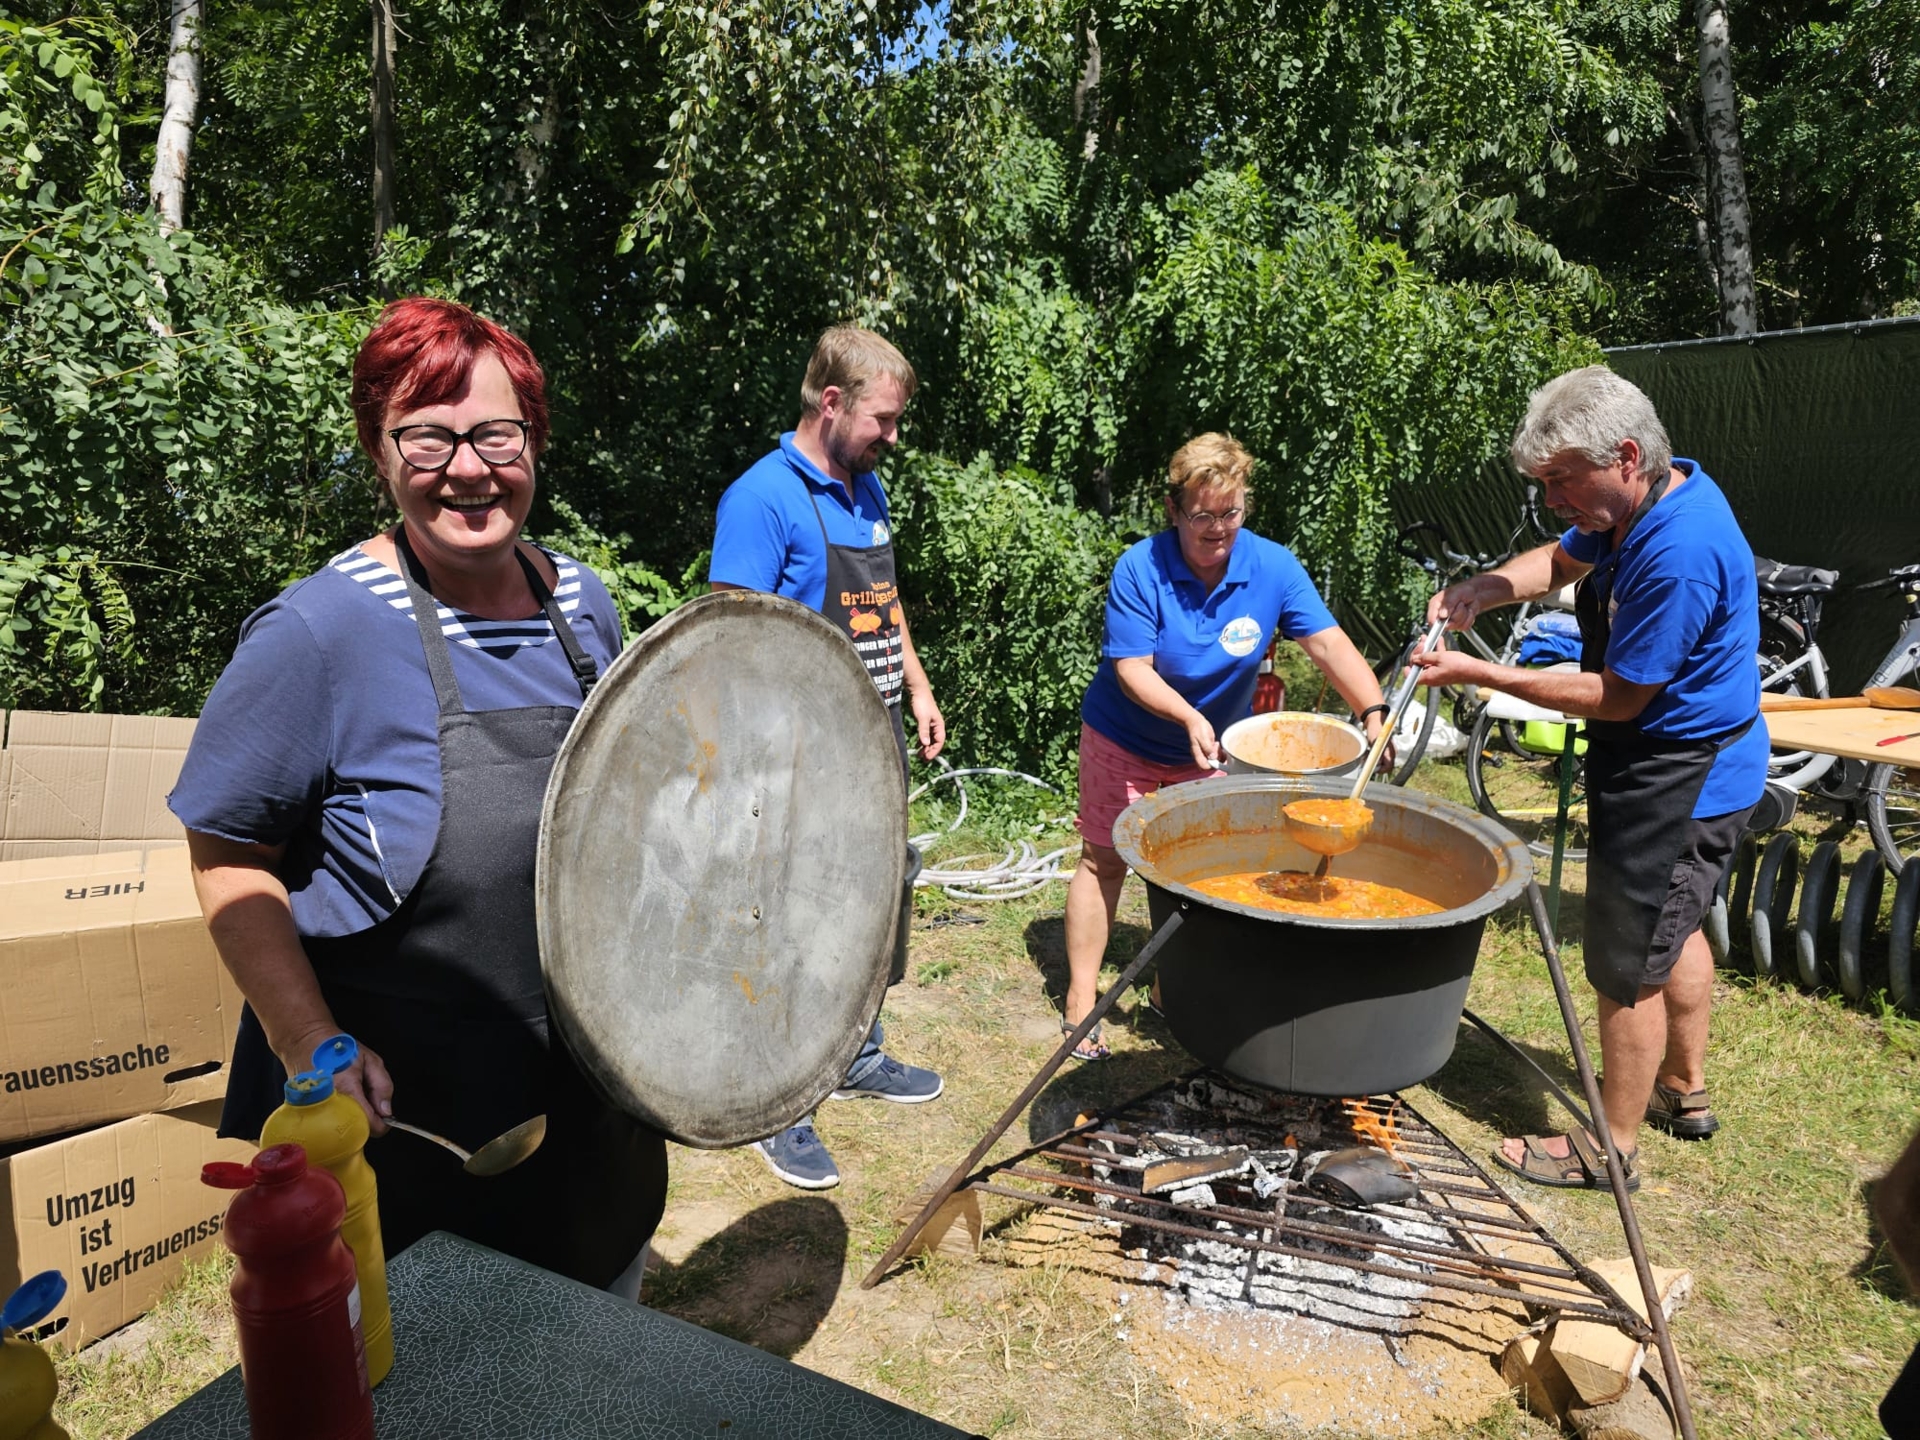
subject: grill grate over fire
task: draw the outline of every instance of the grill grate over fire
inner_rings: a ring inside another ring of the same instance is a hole
[[[1533,1307],[1605,1321],[1644,1337],[1647,1328],[1604,1281],[1584,1266],[1405,1101],[1391,1095],[1332,1100],[1267,1091],[1201,1069],[973,1175],[969,1188],[1085,1216],[1119,1229],[1121,1246],[1195,1304],[1289,1312],[1389,1334],[1402,1327],[1432,1298],[1475,1296],[1523,1300]]]

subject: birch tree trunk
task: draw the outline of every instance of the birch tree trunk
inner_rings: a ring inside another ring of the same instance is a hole
[[[370,113],[373,149],[372,198],[374,214],[374,252],[378,254],[387,232],[395,225],[395,163],[394,134],[395,84],[394,48],[396,42],[394,0],[373,0]]]
[[[202,0],[172,0],[169,56],[166,71],[163,114],[157,138],[155,163],[150,182],[150,197],[163,233],[171,233],[183,227],[191,146],[201,86],[201,42]]]
[[[1735,335],[1753,334],[1756,326],[1750,217],[1740,146],[1736,95],[1732,75],[1727,0],[1696,0],[1699,70],[1721,310],[1721,333]]]

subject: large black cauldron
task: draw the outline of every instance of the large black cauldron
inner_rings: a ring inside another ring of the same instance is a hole
[[[1277,776],[1229,776],[1166,788],[1130,806],[1114,827],[1114,845],[1146,883],[1155,929],[1178,909],[1184,921],[1158,956],[1163,1008],[1176,1038],[1201,1061],[1247,1081],[1292,1092],[1332,1096],[1368,1095],[1419,1083],[1450,1057],[1486,917],[1513,899],[1531,879],[1531,861],[1523,843],[1480,815],[1447,801],[1374,783],[1363,795],[1375,818],[1367,843],[1332,862],[1332,873],[1399,887],[1448,907],[1436,915],[1390,920],[1317,919],[1257,909],[1200,895],[1188,882],[1253,870],[1311,869],[1318,859],[1289,838],[1281,808],[1295,798],[1348,794],[1348,784]]]

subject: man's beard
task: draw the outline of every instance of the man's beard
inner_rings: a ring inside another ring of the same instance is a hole
[[[864,451],[855,450],[836,425],[827,435],[827,449],[835,464],[853,474],[865,473],[874,469],[885,456],[890,448],[885,441],[879,441]]]

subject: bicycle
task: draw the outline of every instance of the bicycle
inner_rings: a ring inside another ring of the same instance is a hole
[[[1920,851],[1920,769],[1882,763],[1868,767],[1860,788],[1868,829],[1885,865],[1897,875],[1907,860]],[[1857,586],[1861,590],[1898,587],[1905,607],[1901,631],[1890,650],[1867,681],[1866,686],[1890,686],[1906,682],[1920,685],[1920,564],[1893,568],[1886,578]]]
[[[1920,848],[1920,771],[1891,764],[1875,764],[1809,752],[1776,752],[1770,757],[1768,792],[1748,827],[1758,831],[1777,829],[1793,817],[1799,794],[1812,793],[1837,804],[1860,803],[1879,858],[1894,873]],[[1822,601],[1839,590],[1837,571],[1782,565],[1756,558],[1761,594],[1763,690],[1769,693],[1825,697],[1829,694],[1828,671],[1818,640]],[[1885,578],[1850,587],[1854,592],[1897,587],[1905,604],[1901,632],[1864,686],[1894,686],[1920,676],[1920,564],[1893,568]]]
[[[1466,574],[1490,571],[1513,557],[1529,527],[1542,540],[1553,537],[1539,517],[1537,487],[1527,486],[1521,515],[1500,555],[1468,554],[1454,549],[1446,529],[1433,521],[1416,521],[1399,530],[1394,546],[1400,554],[1426,572],[1434,592],[1443,589]],[[1435,729],[1442,695],[1451,702],[1455,725],[1463,734],[1471,729],[1482,700],[1473,686],[1435,691],[1421,698],[1419,717],[1410,728],[1405,718],[1395,739],[1396,759],[1389,783],[1404,786],[1424,759]],[[1570,600],[1562,607],[1556,602],[1529,602],[1507,619],[1499,647],[1493,646],[1475,629],[1445,634],[1442,643],[1465,645],[1495,663],[1512,663],[1533,616],[1539,608],[1570,608]],[[1391,705],[1403,687],[1418,683],[1410,669],[1413,650],[1420,644],[1427,626],[1424,610],[1411,621],[1403,646],[1377,667],[1376,676]]]

